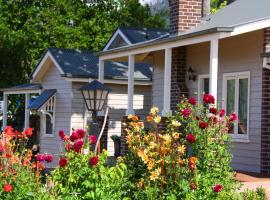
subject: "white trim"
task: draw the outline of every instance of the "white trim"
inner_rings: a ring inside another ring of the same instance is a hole
[[[134,105],[133,99],[134,101],[133,95],[134,97],[134,72],[135,60],[135,56],[133,55],[129,55],[128,62],[128,107],[126,113],[127,114],[125,115],[134,114],[133,103]]]
[[[25,94],[25,109],[24,122],[24,126],[25,130],[27,128],[29,128],[29,122],[30,110],[28,109],[30,102],[30,94],[28,93],[29,94]]]
[[[15,91],[5,91],[2,93],[7,94],[27,94],[38,93],[41,91],[39,90],[17,90],[19,91],[13,90]]]
[[[3,110],[2,125],[2,129],[4,130],[7,125],[7,118],[8,104],[8,94],[4,93],[3,96],[4,103],[3,106]]]
[[[104,60],[99,59],[99,61],[98,68],[99,66],[98,74],[98,78],[99,82],[104,83],[104,69],[105,65]]]
[[[146,53],[156,51],[163,50],[169,48],[173,48],[177,47],[184,46],[201,43],[211,41],[212,39],[216,39],[220,37],[220,33],[213,33],[211,34],[203,35],[196,37],[189,38],[183,39],[176,41],[168,41],[167,43],[159,44],[155,44],[148,46],[139,47],[135,49],[129,49],[124,51],[112,53],[110,54],[100,55],[100,59],[105,60],[109,60],[122,57],[126,57],[131,54],[134,55]]]
[[[129,45],[133,44],[128,40],[128,39],[119,28],[114,34],[110,40],[108,42],[105,47],[103,51],[109,50],[108,49],[118,35],[120,35],[125,42]]]
[[[84,83],[90,82],[95,79],[83,78],[65,78],[66,81],[77,82],[86,82]],[[118,84],[127,85],[128,83],[128,81],[126,80],[110,80],[106,79],[105,78],[104,83],[111,84]],[[134,81],[134,85],[152,85],[152,81]]]
[[[270,58],[266,57],[264,57],[263,60],[263,68],[270,69],[270,65],[267,63],[270,63]]]
[[[202,101],[201,96],[202,98],[202,93],[201,89],[203,88],[202,81],[204,79],[209,78],[210,80],[209,75],[210,74],[200,74],[202,75],[198,75],[198,102],[201,103]]]
[[[60,74],[64,74],[63,70],[61,68],[52,55],[49,51],[49,49],[37,67],[34,72],[32,76],[32,80],[35,79],[41,69],[48,58],[50,58],[58,70],[59,70]]]
[[[212,39],[210,43],[210,73],[209,79],[210,77],[209,88],[209,93],[214,96],[217,101],[217,94],[218,76],[218,62],[219,44],[219,40],[217,39]]]
[[[239,94],[239,79],[243,78],[247,78],[248,80],[248,91],[247,110],[247,134],[238,134],[238,121],[235,125],[233,134],[229,134],[232,136],[233,141],[243,141],[243,140],[247,141],[249,137],[249,128],[250,123],[249,119],[250,111],[250,71],[245,71],[241,72],[225,73],[223,75],[223,92],[222,90],[223,103],[222,107],[227,111],[226,104],[227,106],[227,101],[226,103],[227,97],[227,80],[235,80],[235,107],[234,109],[237,116],[238,116],[238,112]],[[231,113],[226,113],[229,114]]]

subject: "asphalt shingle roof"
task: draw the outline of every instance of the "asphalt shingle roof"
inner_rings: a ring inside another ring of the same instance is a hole
[[[123,27],[119,27],[119,28],[122,32],[132,44],[134,44],[147,41],[149,40],[158,39],[166,37],[170,36],[169,35],[168,31],[163,29],[144,28],[139,28]]]
[[[98,78],[98,66],[99,58],[93,52],[89,51],[83,51],[72,49],[65,49],[49,48],[48,50],[54,58],[63,71],[65,76],[69,77],[84,78]],[[104,72],[105,78],[110,79],[127,79],[128,67],[128,62],[105,62],[105,67]],[[152,68],[150,64],[140,63],[135,63],[135,69],[134,76],[135,80],[151,80],[152,76]]]
[[[42,89],[42,86],[40,84],[36,84],[31,83],[27,84],[17,85],[12,87],[1,89],[1,91],[15,91],[26,90],[30,90],[28,91],[33,90],[37,90]]]
[[[37,110],[43,106],[56,92],[56,89],[46,89],[48,90],[44,90],[32,103],[31,102],[28,108],[32,110]]]

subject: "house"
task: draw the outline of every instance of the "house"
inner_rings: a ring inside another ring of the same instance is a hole
[[[133,114],[135,106],[133,97],[134,79],[133,72],[137,62],[147,62],[153,66],[152,85],[151,91],[152,103],[160,107],[164,116],[173,111],[182,95],[195,96],[200,99],[203,93],[211,93],[217,100],[217,106],[224,108],[228,113],[235,111],[239,118],[233,130],[230,131],[233,143],[232,151],[233,157],[232,166],[237,170],[266,174],[270,175],[270,44],[270,0],[238,0],[225,7],[215,14],[202,18],[202,0],[169,0],[170,14],[170,35],[165,35],[161,37],[133,44],[119,45],[113,45],[99,53],[99,81],[104,81],[105,61],[128,61],[128,107],[127,114]],[[121,38],[120,32],[115,38]],[[113,43],[118,41],[110,41]]]
[[[82,128],[87,128],[87,124],[91,119],[91,114],[87,111],[86,106],[81,93],[78,89],[82,86],[90,82],[98,77],[98,58],[93,52],[70,49],[65,49],[49,48],[44,55],[35,69],[32,74],[30,83],[2,89],[4,96],[3,119],[3,128],[7,126],[8,96],[15,94],[20,94],[25,95],[25,118],[24,128],[29,127],[29,116],[35,114],[39,116],[40,124],[37,131],[38,131],[40,146],[40,152],[46,152],[54,154],[56,157],[63,148],[62,143],[59,138],[58,134],[59,130],[64,130],[68,135],[73,129]],[[115,62],[105,62],[104,83],[112,90],[108,97],[109,117],[107,131],[105,134],[104,145],[112,156],[114,151],[113,142],[110,137],[112,135],[120,135],[121,131],[121,118],[125,114],[127,107],[127,66],[125,62]],[[151,65],[143,63],[139,63],[135,65],[134,76],[135,81],[134,96],[134,104],[136,112],[143,117],[151,107],[151,91],[152,69]],[[55,166],[57,159],[55,161],[51,166]],[[33,101],[33,96],[36,97]]]

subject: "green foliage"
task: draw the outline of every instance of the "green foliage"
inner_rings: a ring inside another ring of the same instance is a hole
[[[265,189],[260,187],[255,190],[247,190],[238,194],[235,198],[235,199],[240,200],[265,200],[269,199],[267,197],[266,191]]]
[[[224,7],[228,4],[228,0],[220,1],[222,0],[211,0],[211,13],[215,13],[219,10]]]
[[[70,152],[65,155],[68,160],[68,165],[65,167],[59,167],[54,170],[52,178],[54,185],[53,189],[55,196],[57,196],[61,199],[120,199],[121,180],[125,170],[126,170],[126,166],[124,164],[120,164],[114,167],[110,167],[103,166],[107,158],[107,153],[103,152],[99,157],[99,162],[97,166],[89,166],[89,158],[92,156],[74,152]]]

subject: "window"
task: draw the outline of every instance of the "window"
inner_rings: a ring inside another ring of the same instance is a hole
[[[198,101],[201,102],[204,94],[208,94],[210,89],[209,88],[209,81],[210,83],[209,75],[199,75],[198,91]]]
[[[53,125],[51,116],[50,116],[47,114],[45,114],[45,118],[46,122],[45,124],[46,124],[45,130],[45,134],[52,135],[53,133]]]
[[[223,106],[226,111],[227,115],[233,112],[235,112],[238,117],[238,119],[235,125],[230,128],[229,133],[233,135],[231,136],[234,138],[244,139],[248,139],[249,121],[249,91],[250,77],[250,73],[248,72],[243,72],[239,73],[234,73],[224,74],[223,77],[224,82],[223,87],[223,94],[224,106]]]

